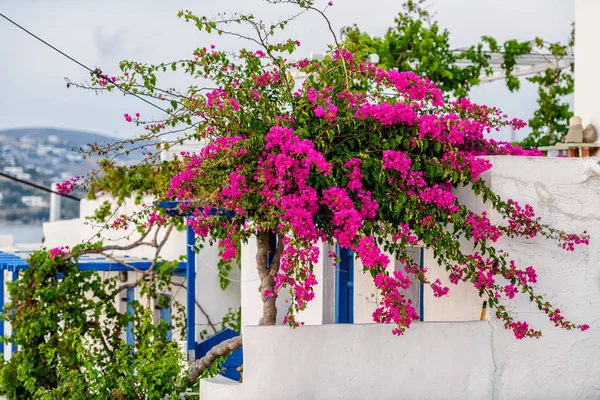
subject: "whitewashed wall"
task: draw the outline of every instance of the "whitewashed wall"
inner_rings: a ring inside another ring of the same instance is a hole
[[[575,232],[587,231],[593,236],[590,245],[569,253],[557,247],[556,243],[544,239],[504,241],[498,243],[522,266],[534,265],[540,278],[535,290],[557,306],[575,323],[587,323],[592,327],[586,332],[569,332],[554,328],[544,315],[524,299],[508,303],[518,319],[527,321],[544,332],[544,338],[518,341],[495,320],[467,322],[417,323],[402,337],[392,337],[390,326],[372,324],[307,326],[292,330],[286,327],[244,327],[244,383],[240,384],[218,380],[204,380],[201,385],[202,400],[239,398],[286,399],[416,399],[429,398],[452,399],[599,399],[600,364],[600,178],[589,168],[596,159],[529,158],[491,157],[494,166],[488,177],[489,185],[505,199],[511,198],[534,206],[538,215],[554,227]]]
[[[576,0],[575,12],[577,32],[575,46],[576,50],[575,55],[575,87],[574,100],[575,114],[583,118],[584,127],[591,123],[600,131],[600,95],[600,74],[598,74],[598,68],[600,61],[600,54],[598,46],[598,19],[600,15],[600,2],[596,0]],[[595,141],[600,143],[600,134]]]

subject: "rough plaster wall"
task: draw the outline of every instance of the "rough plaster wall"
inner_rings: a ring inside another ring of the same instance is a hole
[[[526,320],[545,334],[541,340],[516,341],[499,325],[494,324],[494,340],[497,358],[496,391],[500,398],[529,398],[566,399],[600,398],[600,277],[600,177],[590,170],[590,165],[599,159],[548,159],[526,158],[515,160],[499,157],[493,157],[492,188],[505,199],[511,198],[534,206],[536,214],[556,228],[571,232],[588,231],[592,236],[590,246],[578,246],[574,252],[563,251],[553,242],[540,238],[532,240],[502,240],[497,244],[508,251],[520,267],[534,266],[538,274],[537,292],[563,311],[565,316],[577,323],[588,323],[592,328],[585,332],[567,332],[556,329],[539,310],[522,297],[507,303],[515,312],[517,320]],[[494,215],[493,222],[498,222],[498,216]]]
[[[600,91],[600,74],[598,74],[598,63],[600,60],[600,55],[598,51],[598,17],[600,14],[600,2],[597,0],[576,0],[575,15],[577,26],[577,32],[575,44],[576,51],[575,54],[575,88],[574,99],[575,115],[582,117],[584,126],[591,123],[595,125],[596,129],[600,128],[600,98],[598,94]],[[600,134],[595,141],[600,143]]]
[[[507,304],[518,320],[526,319],[532,326],[543,330],[544,338],[517,341],[494,317],[490,321],[461,323],[417,323],[402,337],[391,336],[391,326],[373,325],[329,325],[305,327],[293,330],[284,327],[246,328],[244,342],[244,384],[233,385],[211,380],[202,382],[202,400],[238,398],[289,399],[425,399],[600,399],[600,241],[600,178],[589,169],[593,159],[527,158],[492,157],[494,167],[490,176],[492,188],[505,199],[511,198],[534,205],[538,216],[555,227],[573,232],[587,231],[593,236],[590,245],[569,252],[559,249],[554,242],[543,239],[501,241],[498,246],[506,249],[520,266],[534,265],[538,272],[537,290],[575,322],[591,324],[587,332],[569,332],[556,329],[542,313],[522,298]],[[264,383],[264,376],[274,377],[269,386]],[[497,223],[498,215],[490,216]]]

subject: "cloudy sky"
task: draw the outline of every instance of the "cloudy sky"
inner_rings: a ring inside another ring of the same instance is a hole
[[[156,62],[189,58],[193,49],[214,43],[221,49],[237,49],[243,45],[238,40],[199,33],[195,28],[176,17],[177,10],[191,10],[200,15],[212,15],[222,11],[249,11],[269,22],[290,14],[290,8],[270,5],[261,0],[103,0],[0,0],[0,12],[93,69],[98,66],[109,75],[117,74],[119,61],[124,59],[148,62]],[[159,112],[137,99],[116,94],[101,94],[66,88],[64,77],[80,82],[89,80],[89,73],[0,18],[0,129],[23,127],[55,127],[84,130],[120,137],[132,137],[137,129],[124,121],[123,114],[139,112],[147,117],[158,116]],[[524,40],[540,36],[550,41],[566,41],[574,15],[574,0],[430,0],[431,5],[442,27],[450,31],[453,45],[457,47],[470,45],[483,35],[490,35],[501,41],[512,38]],[[328,12],[336,30],[353,22],[374,36],[383,34],[399,10],[401,0],[334,0],[334,6]],[[513,116],[527,120],[535,108],[535,89],[526,83],[518,94],[509,94],[502,82],[480,85],[470,96],[477,102],[497,106]],[[300,56],[322,51],[331,37],[320,19],[309,15],[298,20],[289,28],[287,36],[302,41]],[[185,86],[186,81],[176,80],[168,84]]]

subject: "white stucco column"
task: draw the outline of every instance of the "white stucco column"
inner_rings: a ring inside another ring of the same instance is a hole
[[[600,43],[598,39],[600,35],[599,31],[600,11],[600,0],[576,0],[575,15],[576,36],[575,49],[575,88],[574,99],[575,115],[582,117],[584,126],[591,123],[599,130],[600,125]],[[600,142],[600,134],[595,141]]]

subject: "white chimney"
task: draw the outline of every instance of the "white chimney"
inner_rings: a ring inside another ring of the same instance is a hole
[[[56,194],[58,188],[56,183],[52,183],[51,190],[54,192],[50,194],[50,212],[49,221],[54,222],[60,220],[61,197],[60,195]]]

